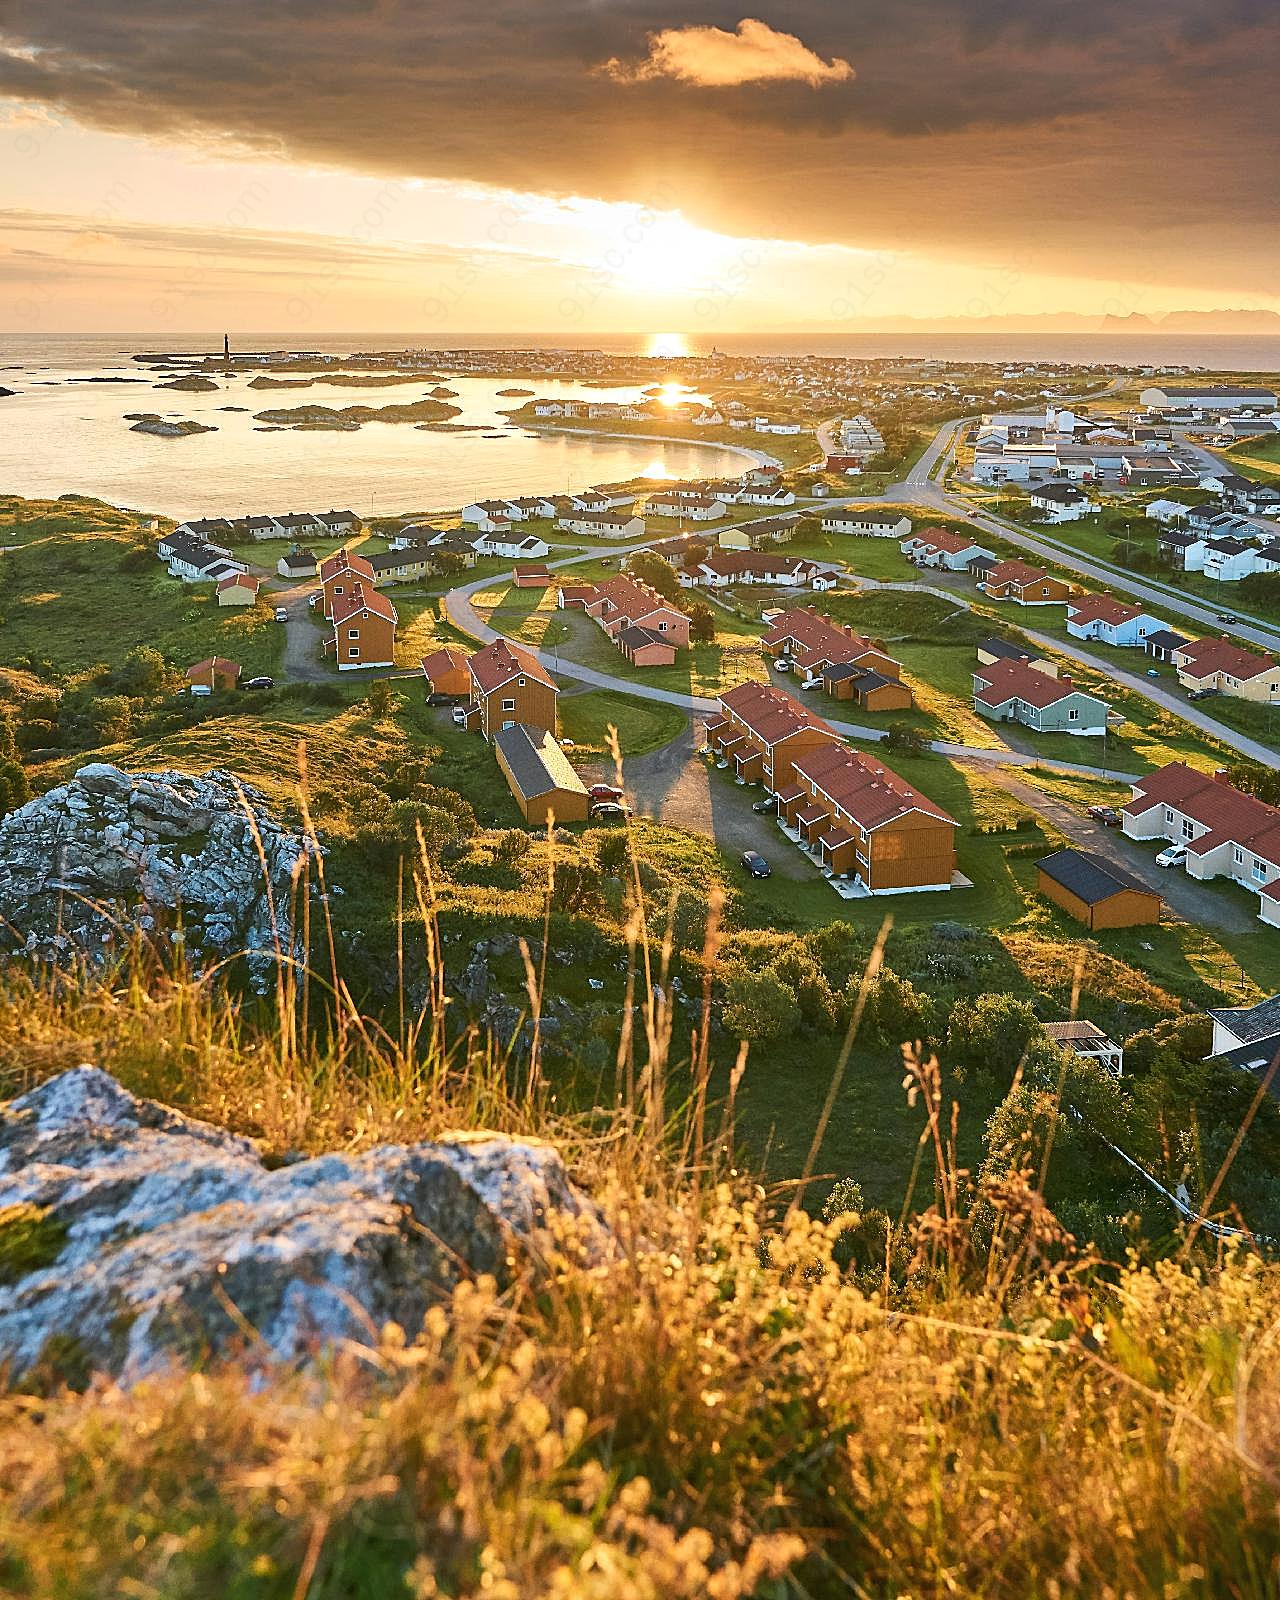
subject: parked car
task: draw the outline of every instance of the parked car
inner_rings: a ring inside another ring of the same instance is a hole
[[[1146,676],[1149,678],[1156,679],[1160,677],[1159,669],[1153,667],[1146,670]]]
[[[1192,701],[1197,701],[1216,696],[1221,692],[1216,687],[1208,686],[1201,688],[1192,690],[1188,692],[1188,699]]]
[[[454,695],[440,691],[430,691],[426,697],[426,705],[434,707],[441,707],[453,705],[456,699]]]
[[[790,661],[784,658],[778,658],[773,661],[774,669],[780,672],[788,672],[792,669]]]
[[[819,677],[815,677],[801,680],[799,687],[803,690],[810,691],[823,687],[823,680]]]
[[[460,727],[465,725],[466,719],[466,708],[462,706],[455,706],[452,715],[452,720],[455,725]]]
[[[209,685],[201,684],[191,684],[188,691],[192,696],[199,697],[207,697],[212,695],[212,689]]]
[[[771,873],[771,869],[766,859],[756,851],[746,851],[741,858],[741,864],[752,878],[762,879],[769,877]]]
[[[249,691],[261,691],[270,690],[275,687],[275,681],[273,677],[266,675],[258,675],[242,682],[242,689]]]
[[[777,798],[773,796],[766,796],[752,805],[752,811],[758,814],[771,814],[777,811]]]
[[[1156,865],[1165,868],[1170,868],[1180,865],[1185,862],[1188,852],[1187,845],[1182,843],[1174,843],[1158,853],[1155,858]]]
[[[610,800],[596,803],[591,805],[589,814],[592,819],[599,820],[621,820],[631,817],[633,813],[630,806],[620,801]]]
[[[558,741],[561,748],[565,750],[571,750],[576,748],[575,743],[572,739],[566,738],[562,738]]]
[[[619,801],[623,799],[623,790],[614,785],[603,783],[596,783],[588,787],[588,798],[593,802]]]
[[[1240,620],[1238,615],[1229,612],[1217,613],[1216,620],[1220,623],[1230,625],[1237,624]]]
[[[1108,827],[1120,825],[1121,819],[1120,813],[1113,807],[1101,804],[1091,805],[1087,808],[1087,814],[1093,819]]]
[[[279,623],[287,623],[289,619],[289,614],[287,608],[283,606],[277,606],[274,612],[275,620]]]

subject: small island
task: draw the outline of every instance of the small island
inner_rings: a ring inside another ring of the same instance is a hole
[[[536,391],[521,387],[506,387],[496,391],[497,396],[503,398],[525,398],[533,396]]]
[[[207,377],[196,375],[178,377],[166,382],[155,384],[156,388],[182,391],[187,392],[201,392],[218,391],[219,385]]]
[[[427,398],[415,402],[380,407],[352,406],[338,409],[321,405],[306,405],[289,408],[274,408],[255,414],[255,422],[297,429],[330,429],[338,431],[351,431],[369,422],[402,423],[443,422],[460,415],[460,408],[438,400]]]
[[[203,424],[191,419],[169,419],[152,413],[136,414],[126,414],[125,419],[131,423],[130,430],[160,438],[182,438],[217,431],[212,425]]]

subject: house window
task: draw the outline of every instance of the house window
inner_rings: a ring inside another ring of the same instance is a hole
[[[665,620],[658,623],[658,631],[663,632],[667,631],[668,625]]]
[[[1166,823],[1172,823],[1174,820],[1174,813],[1172,809],[1166,807],[1164,815]]]
[[[358,640],[360,636],[358,629],[350,629],[348,632],[348,638],[354,640]]]
[[[1268,869],[1266,863],[1260,859],[1254,858],[1252,865],[1252,874],[1255,880],[1262,882],[1266,881]]]
[[[350,647],[348,651],[349,658],[358,658],[360,654],[359,647]]]
[[[1068,714],[1068,720],[1075,721],[1079,719],[1079,710],[1073,707]]]
[[[1243,848],[1236,846],[1233,852],[1233,857],[1236,864],[1243,864],[1245,858]]]
[[[1182,834],[1184,838],[1189,840],[1194,838],[1195,834],[1195,825],[1190,819],[1184,819],[1182,823]]]

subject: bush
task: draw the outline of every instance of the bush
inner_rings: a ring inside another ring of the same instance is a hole
[[[1011,1077],[1022,1059],[1029,1043],[1040,1031],[1040,1021],[1030,1003],[1002,993],[986,993],[971,999],[960,999],[952,1009],[947,1028],[947,1050],[955,1060],[971,1067],[987,1069],[1002,1077]]]
[[[29,781],[25,770],[17,760],[11,758],[0,760],[0,819],[29,801],[32,797]]]
[[[753,973],[741,970],[731,975],[726,982],[723,1015],[723,1026],[732,1036],[752,1042],[770,1042],[796,1030],[800,1021],[800,1010],[794,990],[771,972]]]

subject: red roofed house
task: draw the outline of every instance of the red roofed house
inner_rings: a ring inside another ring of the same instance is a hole
[[[1069,676],[1049,677],[1024,660],[1001,659],[987,665],[979,665],[973,674],[975,711],[993,721],[1015,721],[1036,732],[1097,736],[1105,734],[1112,708],[1105,701],[1075,687]]]
[[[1224,875],[1260,894],[1260,920],[1280,928],[1280,809],[1234,788],[1221,772],[1211,776],[1180,763],[1172,763],[1151,774],[1132,779],[1133,797],[1122,809],[1122,830],[1127,836],[1140,839],[1158,839],[1187,846],[1186,869],[1188,875],[1205,881]]]
[[[1115,646],[1143,647],[1148,635],[1161,631],[1163,624],[1143,611],[1142,606],[1120,601],[1108,594],[1083,594],[1074,596],[1067,603],[1066,626],[1068,633],[1077,638],[1102,642]]]
[[[544,563],[526,563],[516,565],[513,571],[513,580],[515,588],[547,588],[552,580],[550,572]]]
[[[583,608],[612,640],[619,643],[619,636],[624,629],[642,628],[664,640],[672,651],[688,647],[690,640],[690,618],[647,584],[626,575],[618,575],[596,585],[594,596],[586,602]]]
[[[1225,637],[1189,641],[1172,650],[1172,658],[1180,684],[1189,689],[1214,688],[1226,695],[1260,703],[1275,703],[1280,700],[1280,664],[1273,655],[1253,653]]]
[[[421,666],[431,692],[460,696],[470,694],[471,682],[467,653],[458,647],[446,646],[433,651],[422,659]]]
[[[765,651],[802,674],[808,684],[820,678],[826,691],[838,699],[853,701],[868,711],[911,709],[915,701],[909,686],[901,682],[901,664],[869,639],[810,608],[798,607],[783,612],[771,621],[762,641]]]
[[[1032,567],[1021,560],[1012,559],[998,562],[990,569],[979,587],[993,600],[1007,600],[1020,605],[1066,604],[1072,593],[1072,586],[1064,580],[1050,576],[1045,569]]]
[[[231,574],[219,581],[216,588],[217,602],[220,607],[241,606],[250,606],[256,603],[263,579],[245,572]]]
[[[320,605],[324,616],[331,619],[335,603],[348,600],[356,584],[372,591],[375,581],[375,570],[366,558],[343,548],[320,563],[318,570],[321,587]]]
[[[706,733],[709,746],[716,754],[719,767],[732,767],[736,778],[743,783],[761,782],[772,794],[792,783],[793,761],[802,753],[822,745],[841,744],[840,736],[830,725],[785,691],[766,684],[746,682],[720,694],[719,717],[707,722]]]
[[[324,646],[326,654],[332,653],[339,671],[393,666],[397,612],[389,598],[369,585],[356,581],[347,583],[341,595],[335,591],[328,616],[335,630]]]
[[[226,658],[214,656],[193,665],[187,669],[185,675],[192,687],[210,690],[232,690],[236,688],[241,674],[241,665]]]
[[[902,540],[899,549],[916,566],[956,571],[964,571],[972,560],[991,557],[991,553],[978,545],[971,535],[954,532],[937,527],[929,527]]]
[[[791,783],[779,791],[778,820],[784,831],[819,863],[828,877],[852,879],[858,893],[881,894],[950,889],[955,868],[955,820],[874,756],[829,744],[802,753],[794,759]]]
[[[556,734],[558,685],[531,651],[512,641],[497,639],[471,656],[468,664],[471,700],[467,716],[467,728],[479,730],[489,741],[503,728],[518,724]]]

